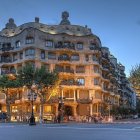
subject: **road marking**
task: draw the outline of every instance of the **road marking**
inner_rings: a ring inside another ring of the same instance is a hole
[[[45,127],[48,128],[53,129],[51,128],[56,129],[56,128],[63,129],[73,129],[86,130],[86,129],[89,130],[120,130],[129,131],[136,130],[134,128],[130,129],[122,128],[94,128],[80,127]]]
[[[0,126],[0,128],[13,128],[15,126],[11,125],[13,126],[9,125],[11,126]]]

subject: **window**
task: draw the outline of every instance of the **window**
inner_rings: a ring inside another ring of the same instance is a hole
[[[89,56],[87,55],[85,55],[85,61],[89,61]]]
[[[58,58],[58,60],[69,61],[70,61],[70,58],[68,54],[61,54]]]
[[[66,47],[70,45],[70,42],[64,42],[64,46],[66,46]]]
[[[33,44],[34,42],[34,38],[32,37],[27,37],[26,40],[26,44]]]
[[[90,50],[94,50],[96,48],[96,44],[95,43],[91,43],[90,46]]]
[[[98,61],[98,57],[95,55],[92,56],[93,61]]]
[[[71,60],[74,61],[79,61],[79,54],[75,54],[71,56]]]
[[[21,46],[21,42],[20,41],[16,41],[16,48],[19,48]]]
[[[50,113],[52,111],[52,107],[50,106],[44,106],[44,113]]]
[[[77,80],[79,85],[84,85],[85,83],[85,79],[83,78],[78,78]]]
[[[45,46],[48,47],[53,47],[53,41],[48,40],[45,42]]]
[[[23,53],[21,51],[20,55],[20,59],[23,59]]]
[[[94,78],[94,85],[99,85],[99,78]]]
[[[45,51],[41,51],[41,59],[45,59]]]
[[[77,49],[79,50],[83,50],[83,43],[77,43]]]
[[[74,95],[73,90],[67,90],[65,91],[64,92],[64,97],[69,98],[74,98]]]
[[[82,99],[89,99],[89,91],[87,90],[80,90],[79,93],[79,98]]]
[[[61,72],[65,71],[64,70],[64,67],[60,65],[56,65],[55,67],[56,71]]]
[[[56,54],[51,52],[48,52],[48,59],[56,59]]]
[[[18,107],[16,106],[12,106],[12,112],[14,113],[18,111]]]
[[[18,58],[18,56],[16,52],[14,55],[13,53],[13,61],[16,61]]]
[[[35,54],[35,49],[26,49],[25,52],[25,56],[34,56]]]
[[[83,66],[76,66],[76,73],[85,73],[85,67]]]
[[[97,99],[101,99],[102,97],[101,93],[97,91],[95,91],[95,98]]]
[[[99,67],[98,66],[94,66],[94,73],[99,73]]]
[[[16,70],[13,65],[10,69],[10,73],[11,73],[15,74],[16,72]]]
[[[107,83],[103,83],[103,88],[104,90],[108,90],[108,84]]]

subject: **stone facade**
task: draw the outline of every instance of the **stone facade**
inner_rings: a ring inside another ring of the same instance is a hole
[[[4,29],[0,31],[0,75],[7,74],[11,75],[16,74],[18,70],[27,63],[31,63],[34,67],[41,67],[41,65],[45,65],[48,70],[52,71],[55,69],[58,71],[61,79],[61,83],[60,88],[58,95],[60,97],[65,97],[64,101],[65,111],[65,115],[75,116],[96,115],[101,115],[105,113],[109,106],[124,106],[128,108],[133,106],[133,91],[129,85],[129,83],[124,72],[125,68],[122,64],[118,63],[116,58],[112,55],[107,47],[103,47],[99,38],[99,37],[92,33],[90,28],[77,25],[72,25],[68,19],[69,15],[65,10],[62,15],[62,20],[59,25],[47,25],[40,23],[38,17],[35,18],[35,22],[26,23],[17,27],[13,19],[9,19],[9,21]],[[11,102],[11,106],[12,120],[14,121],[27,119],[30,115],[31,107],[27,97],[28,92],[26,88],[22,88],[17,94],[17,99]],[[52,115],[58,115],[58,102],[54,101],[44,104],[44,118],[51,119]],[[39,118],[40,110],[40,101],[39,96],[34,105],[34,109],[36,120],[40,119]],[[0,111],[6,111],[5,94],[1,92],[0,95]]]

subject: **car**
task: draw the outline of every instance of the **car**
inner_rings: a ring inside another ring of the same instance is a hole
[[[5,120],[9,117],[8,116],[5,112],[1,112],[0,115],[0,120]]]
[[[138,119],[138,115],[133,115],[133,119]]]

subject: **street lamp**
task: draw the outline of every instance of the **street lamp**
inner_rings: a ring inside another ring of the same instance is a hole
[[[32,111],[31,116],[29,120],[29,125],[36,125],[35,120],[33,108],[33,104],[37,97],[37,94],[35,93],[31,90],[32,91],[28,93],[28,100],[31,101],[32,107]]]
[[[62,122],[60,121],[63,120],[63,115],[64,111],[63,113],[64,109],[64,101],[65,97],[58,97],[59,101],[58,110],[59,111],[58,118],[58,123]]]

